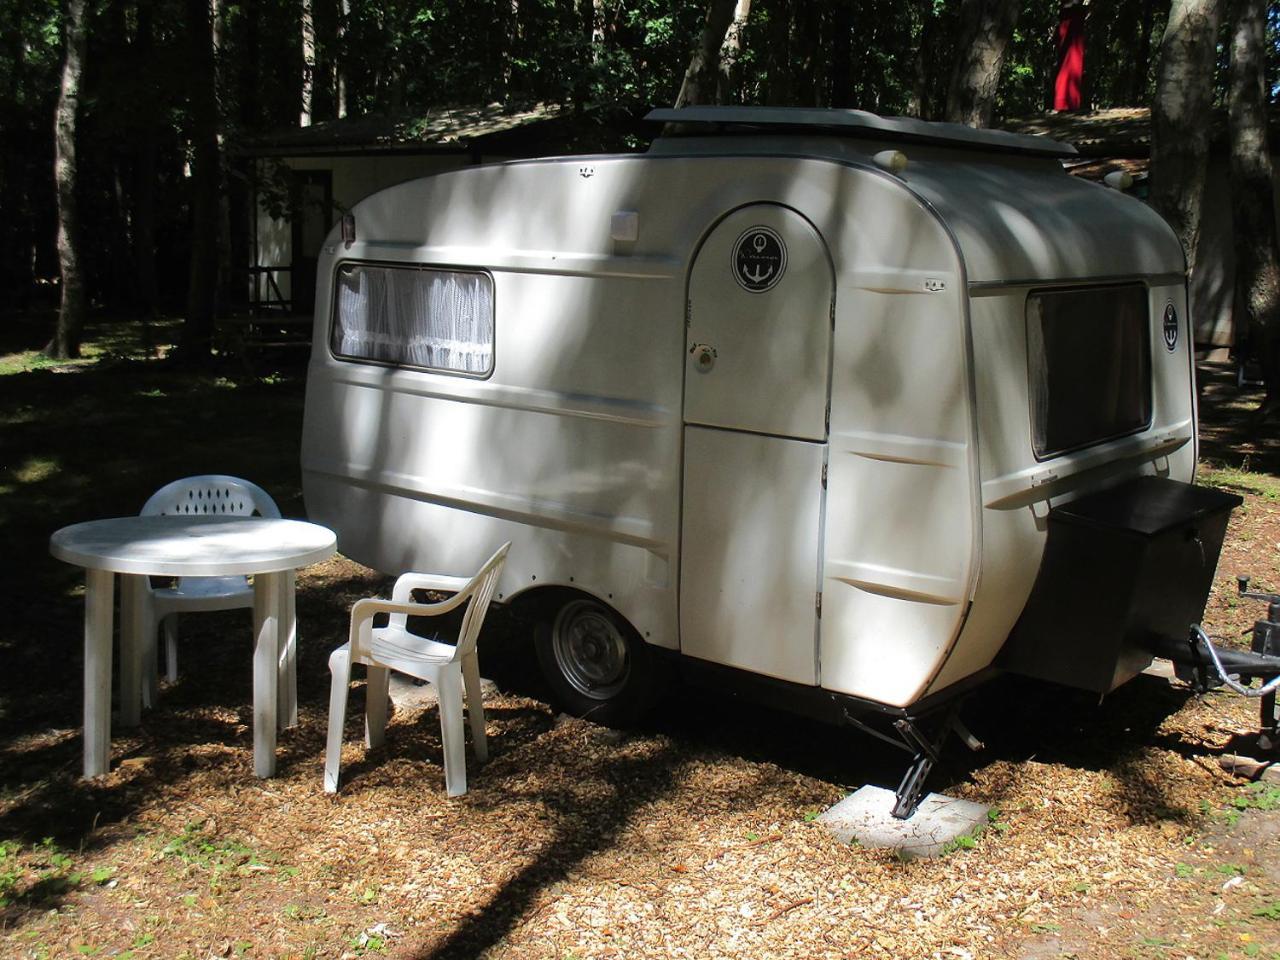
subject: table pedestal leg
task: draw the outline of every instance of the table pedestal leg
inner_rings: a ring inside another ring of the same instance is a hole
[[[275,751],[277,739],[279,677],[280,666],[279,659],[282,614],[280,573],[259,573],[254,575],[254,624],[255,646],[253,664],[253,726],[255,775],[264,778],[274,776],[276,763]]]
[[[146,624],[149,619],[147,609],[149,602],[148,578],[137,575],[121,574],[120,675],[120,724],[127,727],[139,725],[143,693],[143,668],[147,651]]]
[[[297,688],[296,680],[297,658],[297,639],[295,597],[295,571],[287,570],[278,574],[280,595],[279,601],[281,613],[279,643],[281,652],[278,676],[278,731],[297,725]]]
[[[114,586],[114,575],[111,571],[88,569],[86,578],[85,627],[84,728],[83,737],[84,756],[83,771],[87,779],[108,773],[110,753],[111,642]]]

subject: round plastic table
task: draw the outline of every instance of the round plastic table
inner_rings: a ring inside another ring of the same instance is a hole
[[[121,645],[120,688],[121,724],[137,724],[140,713],[142,658],[147,643],[140,635],[149,596],[148,576],[254,576],[253,732],[255,774],[260,777],[274,776],[277,728],[296,721],[296,660],[280,663],[281,641],[292,652],[295,633],[294,570],[331,557],[336,551],[336,535],[324,526],[295,520],[201,515],[128,517],[92,521],[64,527],[51,535],[50,552],[55,558],[86,568],[84,726],[84,777],[91,778],[107,773],[110,759],[110,704],[114,573],[121,574]],[[287,702],[283,716],[280,710],[281,690]]]

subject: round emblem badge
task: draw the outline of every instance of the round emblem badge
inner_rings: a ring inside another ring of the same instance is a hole
[[[1175,350],[1178,338],[1179,326],[1176,309],[1170,301],[1165,308],[1163,322],[1163,338],[1167,349],[1171,352]]]
[[[733,248],[732,265],[736,282],[746,290],[753,293],[762,293],[769,290],[779,282],[785,271],[787,263],[786,247],[778,233],[766,226],[752,226],[740,236]]]

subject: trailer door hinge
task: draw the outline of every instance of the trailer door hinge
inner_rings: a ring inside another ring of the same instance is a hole
[[[828,481],[828,466],[825,462],[822,466],[821,477],[821,482],[823,490],[827,489]]]
[[[816,592],[815,604],[816,614],[818,618],[821,618],[822,612],[822,591]]]
[[[686,327],[691,326],[692,307],[692,303],[691,299],[686,300],[685,318]]]

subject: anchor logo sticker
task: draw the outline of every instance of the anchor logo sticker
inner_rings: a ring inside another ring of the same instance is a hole
[[[736,282],[746,290],[753,293],[762,293],[774,287],[781,279],[787,264],[786,247],[778,233],[769,227],[758,225],[748,229],[739,238],[733,248],[733,269]]]
[[[1179,327],[1177,313],[1173,303],[1169,302],[1165,309],[1163,321],[1163,338],[1167,349],[1172,353],[1175,349],[1177,344]]]

